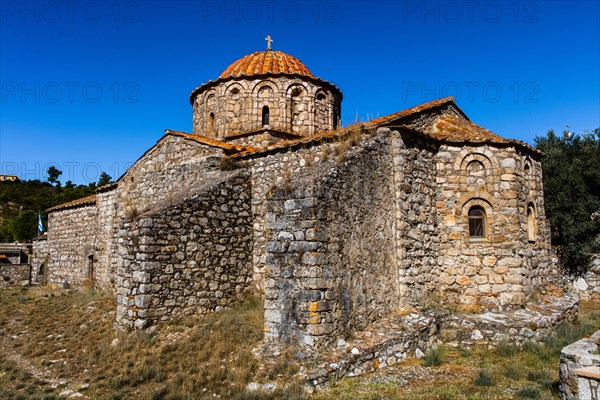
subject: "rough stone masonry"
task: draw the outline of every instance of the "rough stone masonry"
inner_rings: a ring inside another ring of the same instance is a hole
[[[121,329],[143,329],[179,315],[199,315],[229,307],[251,293],[265,300],[265,341],[274,345],[291,344],[316,349],[400,311],[433,303],[473,312],[497,311],[523,307],[556,273],[549,243],[549,228],[544,215],[541,153],[525,143],[503,138],[473,123],[450,97],[429,102],[374,120],[341,128],[340,121],[342,93],[335,85],[314,76],[298,59],[279,51],[268,50],[247,55],[229,66],[216,80],[205,83],[192,92],[192,134],[169,130],[115,183],[98,189],[98,194],[50,209],[48,240],[34,244],[35,260],[44,260],[49,284],[91,285],[115,293],[118,299],[117,324]]]

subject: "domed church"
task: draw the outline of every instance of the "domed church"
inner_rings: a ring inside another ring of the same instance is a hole
[[[451,97],[428,102],[370,121],[349,126],[340,125],[342,93],[334,84],[314,76],[298,58],[272,49],[270,36],[267,49],[244,56],[227,67],[220,76],[197,87],[191,92],[192,132],[168,131],[115,183],[100,187],[95,195],[50,208],[47,238],[34,243],[34,259],[46,271],[33,279],[53,285],[90,286],[113,292],[117,298],[116,325],[123,330],[144,329],[180,315],[201,315],[233,306],[251,294],[263,298],[265,311],[265,342],[319,348],[390,315],[417,307],[431,300],[469,312],[520,308],[555,274],[543,201],[541,153],[522,141],[504,138],[472,122]]]

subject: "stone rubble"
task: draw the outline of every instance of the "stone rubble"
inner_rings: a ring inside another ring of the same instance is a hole
[[[561,400],[600,400],[600,352],[598,351],[600,347],[600,331],[596,331],[591,337],[580,340],[562,349],[560,359],[560,382],[559,391]]]
[[[320,354],[321,364],[305,373],[307,384],[316,387],[346,376],[352,377],[393,365],[410,357],[423,358],[428,350],[441,345],[464,348],[470,348],[481,345],[490,346],[509,340],[513,343],[520,345],[527,341],[542,342],[552,335],[552,330],[557,324],[574,319],[577,313],[578,298],[569,294],[560,297],[546,298],[521,310],[504,312],[477,314],[451,314],[445,311],[414,312],[408,315],[385,318],[376,322],[365,330],[355,333],[352,340],[348,342],[349,346]]]

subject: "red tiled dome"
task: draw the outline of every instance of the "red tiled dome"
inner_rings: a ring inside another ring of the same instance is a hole
[[[297,74],[314,78],[314,76],[306,66],[300,61],[294,57],[279,51],[275,51],[267,50],[268,51],[256,52],[248,55],[232,63],[218,78],[221,79],[235,77],[261,75],[270,73],[275,74]]]

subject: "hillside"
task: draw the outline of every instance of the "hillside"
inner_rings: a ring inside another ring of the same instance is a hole
[[[12,182],[8,181],[0,182],[0,242],[30,241],[37,233],[38,212],[41,212],[44,227],[46,227],[47,217],[45,211],[52,206],[80,198],[95,193],[96,184],[82,185],[74,185],[69,182],[63,187],[58,183],[55,187],[47,182],[36,180]]]
[[[115,300],[113,296],[90,291],[62,291],[45,288],[18,288],[0,292],[0,399],[54,399],[74,397],[93,399],[236,399],[241,400],[260,399],[317,400],[340,399],[440,400],[457,399],[554,399],[558,377],[560,349],[600,328],[600,311],[598,302],[581,304],[578,322],[559,326],[556,338],[544,345],[527,342],[521,349],[504,342],[491,349],[481,347],[473,350],[444,348],[428,352],[423,359],[410,359],[387,368],[353,378],[348,377],[309,394],[302,390],[306,371],[321,362],[311,357],[300,360],[285,354],[273,359],[261,359],[252,350],[260,346],[264,311],[259,300],[252,299],[231,309],[204,317],[191,317],[160,324],[157,329],[128,335],[114,330]]]

